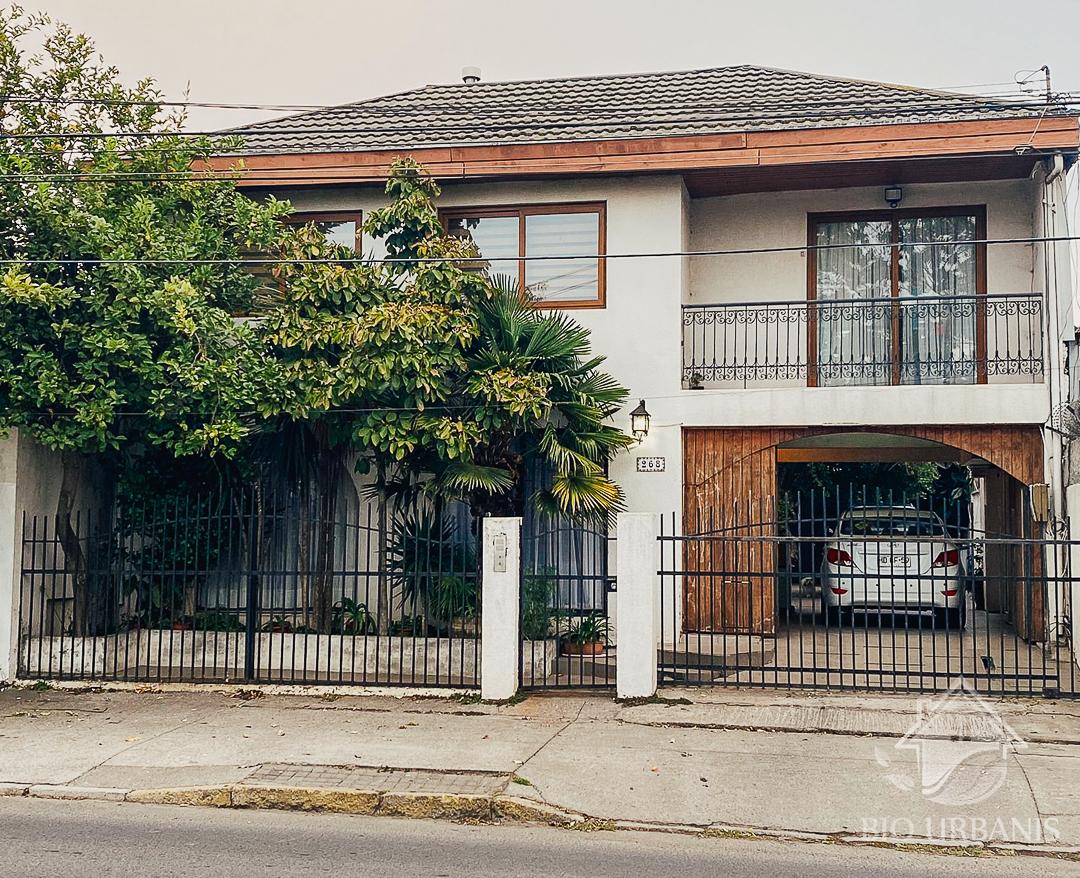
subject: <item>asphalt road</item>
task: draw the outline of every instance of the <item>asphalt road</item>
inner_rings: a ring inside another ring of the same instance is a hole
[[[431,821],[260,811],[231,811],[163,806],[0,798],[0,875],[22,876],[243,875],[274,876],[344,875],[413,876],[584,876],[602,878],[609,876],[724,876],[734,878],[768,875],[829,876],[993,876],[997,878],[1037,874],[1042,878],[1080,874],[1078,863],[1043,858],[1015,857],[971,858],[816,844],[702,838],[637,832],[585,832],[516,826],[467,826]]]

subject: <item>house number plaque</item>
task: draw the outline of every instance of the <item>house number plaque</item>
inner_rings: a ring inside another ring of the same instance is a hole
[[[638,472],[664,472],[666,468],[666,458],[662,456],[650,456],[648,457],[637,457],[636,462],[636,468]]]

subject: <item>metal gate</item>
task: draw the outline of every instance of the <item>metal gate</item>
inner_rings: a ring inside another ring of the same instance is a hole
[[[1080,676],[1071,647],[1074,580],[1069,558],[1077,546],[1066,533],[1009,535],[973,529],[969,516],[902,500],[883,502],[880,497],[827,515],[821,509],[808,517],[790,506],[774,519],[685,535],[675,531],[675,516],[665,517],[660,538],[661,638],[658,661],[660,685],[713,684],[750,687],[884,690],[897,693],[945,691],[961,680],[976,691],[996,695],[1077,696]]]
[[[24,516],[19,672],[23,678],[107,680],[478,687],[480,617],[475,524],[466,507],[417,506],[399,510],[344,496],[333,503],[334,519],[327,519],[309,498],[290,491],[239,490],[217,494],[174,497],[111,511],[95,519],[79,514],[67,529],[53,516]]]
[[[520,685],[525,689],[615,686],[616,648],[608,619],[608,599],[615,582],[608,574],[609,537],[605,526],[574,523],[563,517],[527,515],[523,522],[521,553],[521,654]]]

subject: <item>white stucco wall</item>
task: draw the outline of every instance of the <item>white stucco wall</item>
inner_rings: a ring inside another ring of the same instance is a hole
[[[784,387],[685,391],[681,383],[681,304],[806,298],[806,250],[786,253],[609,260],[605,309],[575,309],[571,315],[592,330],[594,349],[608,357],[608,368],[630,391],[630,408],[643,397],[652,416],[652,430],[643,443],[614,463],[611,473],[627,492],[630,511],[677,512],[681,507],[681,431],[684,426],[843,425],[874,424],[1043,423],[1049,415],[1049,397],[1044,383],[1002,383],[980,386],[934,386],[807,388],[801,380]],[[607,206],[607,253],[624,253],[798,246],[806,242],[808,212],[883,209],[881,187],[773,193],[690,199],[678,175],[488,184],[444,183],[440,207],[604,200]],[[903,207],[986,204],[989,238],[1029,237],[1035,232],[1040,183],[1025,180],[978,183],[905,185]],[[1029,243],[988,247],[988,292],[1045,292],[1040,256]],[[369,188],[341,188],[286,193],[298,210],[371,209],[385,202],[381,192]],[[636,473],[637,456],[666,457],[665,473]],[[379,252],[375,242],[365,241],[365,252]]]
[[[681,391],[681,304],[690,275],[690,261],[677,256],[651,259],[612,259],[607,262],[606,308],[572,310],[572,316],[592,331],[594,351],[608,357],[607,367],[630,391],[629,409],[644,397],[653,416],[651,433],[638,449],[612,463],[611,474],[627,493],[629,511],[673,511],[681,508],[681,419],[674,416]],[[443,184],[439,207],[605,201],[607,254],[685,251],[690,241],[690,202],[680,176],[648,176],[602,180],[485,184]],[[380,191],[370,189],[343,187],[335,190],[284,192],[298,210],[370,210],[386,202]],[[668,470],[662,474],[635,472],[637,455],[665,456]],[[380,252],[376,242],[365,239],[364,252]],[[630,427],[624,412],[622,426]]]

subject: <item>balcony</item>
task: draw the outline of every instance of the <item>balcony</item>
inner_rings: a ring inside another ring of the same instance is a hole
[[[963,296],[899,297],[834,300],[803,300],[683,306],[682,382],[685,389],[756,387],[992,384],[997,383],[1040,383],[1043,379],[1043,304],[1041,294],[1018,293]]]

